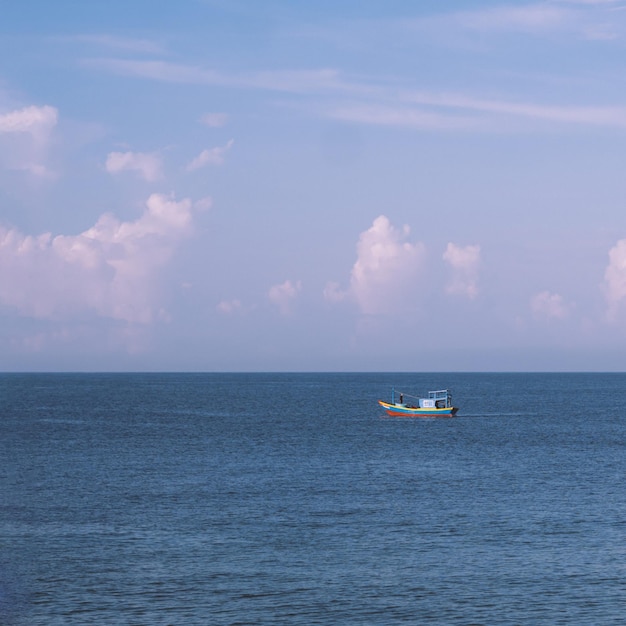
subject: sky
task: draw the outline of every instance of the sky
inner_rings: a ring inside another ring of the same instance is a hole
[[[104,2],[26,0],[5,4],[0,22],[0,371],[625,371],[626,362],[626,0],[462,1],[280,0],[108,0]]]

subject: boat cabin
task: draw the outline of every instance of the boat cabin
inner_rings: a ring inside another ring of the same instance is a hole
[[[419,408],[447,408],[452,407],[452,402],[451,393],[447,390],[428,391],[428,398],[419,398]]]
[[[395,401],[396,394],[395,390],[392,390],[392,403],[401,406],[411,407],[412,405],[405,404],[404,397],[405,395],[417,402],[417,407],[412,408],[429,409],[438,409],[449,408],[453,407],[451,393],[447,390],[428,391],[428,398],[420,398],[399,392],[399,403]]]

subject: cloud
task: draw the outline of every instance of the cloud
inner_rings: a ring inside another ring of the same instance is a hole
[[[277,285],[271,287],[268,293],[268,298],[274,305],[278,307],[279,311],[284,315],[291,313],[293,303],[297,296],[302,289],[301,281],[292,282],[291,280],[286,280],[284,283]]]
[[[217,310],[221,313],[226,314],[232,314],[237,312],[241,310],[242,306],[241,300],[236,299],[231,300],[224,300],[220,302],[217,306]]]
[[[546,3],[539,3],[520,6],[501,6],[482,10],[457,13],[455,17],[458,23],[465,28],[483,32],[488,31],[514,31],[534,34],[562,27],[571,17],[571,13],[566,9]]]
[[[345,292],[341,291],[337,283],[329,283],[324,291],[324,295],[327,300],[335,302],[344,299],[354,299],[362,314],[369,315],[394,314],[412,308],[417,291],[417,281],[425,255],[425,248],[421,242],[411,243],[406,240],[410,232],[409,226],[404,226],[402,230],[395,229],[386,216],[382,215],[374,220],[372,226],[361,234],[357,246],[357,258],[351,270],[349,289]]]
[[[58,112],[56,108],[49,106],[38,107],[36,106],[30,106],[22,109],[9,112],[4,114],[0,114],[0,134],[5,133],[28,133],[34,136],[46,135],[57,124],[58,118]]]
[[[55,107],[47,106],[30,106],[0,114],[0,164],[9,169],[27,171],[39,177],[50,177],[51,173],[45,163],[45,159],[52,132],[58,121],[58,111]]]
[[[135,53],[156,54],[160,54],[164,52],[163,47],[159,44],[149,40],[145,39],[122,37],[116,35],[106,34],[86,34],[67,38],[64,38],[71,41],[106,47],[111,49],[127,51]]]
[[[206,196],[195,201],[194,204],[194,209],[198,211],[203,212],[208,211],[212,207],[213,201],[210,196]]]
[[[227,123],[229,116],[225,113],[219,113],[206,113],[200,118],[200,122],[205,125],[213,128],[222,127]]]
[[[623,29],[615,16],[615,11],[620,8],[616,2],[600,0],[554,0],[503,5],[483,9],[459,11],[416,20],[412,24],[415,28],[439,33],[442,38],[453,33],[476,33],[483,38],[487,35],[516,34],[533,36],[572,35],[579,38],[592,40],[617,38]]]
[[[608,316],[610,319],[615,318],[620,308],[622,302],[626,297],[626,238],[618,241],[614,247],[609,251],[609,263],[605,271],[604,278],[604,286],[605,294],[608,306]]]
[[[582,5],[603,5],[605,6],[610,5],[621,4],[624,0],[554,0],[563,4]]]
[[[342,290],[340,284],[331,280],[326,286],[323,291],[323,295],[324,299],[330,302],[340,302],[344,300],[349,296],[348,292]]]
[[[529,128],[528,122],[534,122],[540,129],[539,123],[549,122],[552,130],[554,123],[566,125],[590,126],[626,129],[626,106],[590,106],[546,105],[534,103],[479,98],[469,95],[450,93],[405,92],[395,97],[395,104],[373,103],[368,104],[354,103],[328,109],[326,115],[331,118],[361,124],[435,131],[512,132]]]
[[[186,166],[187,171],[194,171],[208,165],[223,165],[225,153],[231,148],[235,141],[231,139],[226,145],[204,150]]]
[[[478,293],[477,283],[478,277],[478,271],[480,263],[480,246],[476,245],[469,245],[464,247],[458,246],[453,243],[448,243],[447,247],[443,255],[443,259],[448,263],[452,271],[452,275],[447,287],[447,292],[451,294],[464,295],[472,299],[476,297]]]
[[[78,235],[53,235],[46,233],[35,237],[0,227],[0,304],[14,308],[24,315],[37,318],[64,319],[93,313],[102,317],[145,324],[167,316],[158,303],[159,270],[165,266],[181,239],[188,235],[191,229],[191,202],[188,198],[178,202],[164,195],[154,194],[148,198],[143,214],[135,221],[121,222],[111,214],[103,214],[94,226]]]
[[[466,116],[450,115],[449,113],[428,111],[419,108],[404,105],[366,104],[345,105],[329,110],[328,117],[339,120],[363,124],[396,127],[401,127],[419,130],[435,130],[439,131],[460,130],[469,130],[479,128],[480,120]]]
[[[201,67],[154,60],[135,60],[112,58],[85,59],[82,64],[87,67],[107,71],[115,74],[178,84],[209,85],[256,89],[289,93],[304,94],[350,90],[363,88],[346,84],[341,80],[338,70],[325,68],[309,70],[270,70],[244,74],[227,75],[214,70]]]
[[[110,173],[115,174],[125,171],[136,171],[144,180],[152,182],[158,180],[161,176],[162,161],[159,155],[154,153],[124,152],[111,152],[107,157],[105,165],[106,170]]]
[[[561,295],[552,293],[546,290],[533,295],[531,299],[531,311],[536,318],[563,319],[569,315],[569,309]]]
[[[478,98],[461,94],[454,94],[450,93],[436,94],[424,92],[417,92],[407,96],[408,100],[421,105],[441,107],[443,109],[458,109],[470,112],[497,114],[557,122],[626,128],[626,107],[600,106],[550,106],[526,102],[516,102]]]
[[[529,121],[588,126],[626,128],[626,106],[547,105],[541,103],[482,98],[471,95],[433,92],[413,92],[385,81],[378,84],[370,81],[348,79],[335,69],[324,68],[311,70],[290,71],[272,70],[228,75],[212,69],[160,61],[115,59],[92,59],[84,62],[87,66],[123,75],[174,83],[212,85],[234,88],[257,89],[288,93],[339,96],[344,100],[330,104],[325,102],[312,107],[325,117],[355,123],[439,131],[456,130],[510,132],[519,130],[512,121],[527,122],[521,130],[526,130]],[[604,11],[599,4],[583,8],[566,8],[545,2],[519,7],[499,7],[482,11],[453,13],[415,21],[413,25],[425,27],[436,21],[444,31],[453,28],[481,31],[500,31],[515,30],[533,32],[567,26],[588,34],[589,38],[611,38],[615,35],[602,20],[587,17],[588,11]],[[199,120],[210,126],[222,126],[228,117],[221,113],[208,113]]]

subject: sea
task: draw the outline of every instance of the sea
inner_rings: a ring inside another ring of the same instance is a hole
[[[0,374],[0,625],[401,625],[597,625],[626,624],[626,375],[594,373],[404,373]],[[376,401],[390,398],[392,389],[419,396],[430,390],[449,389],[460,412],[454,418],[389,418]]]

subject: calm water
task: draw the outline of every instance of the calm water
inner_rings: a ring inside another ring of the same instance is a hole
[[[626,374],[443,374],[35,375],[0,375],[0,623],[14,625],[113,624],[486,624],[625,624],[626,616]],[[461,413],[453,419],[395,419],[384,417],[375,400],[389,397],[391,385],[409,392],[449,387]]]

